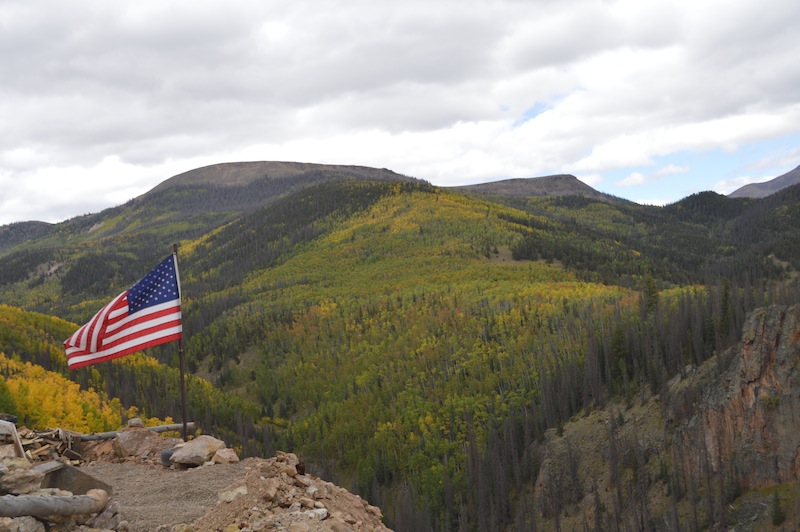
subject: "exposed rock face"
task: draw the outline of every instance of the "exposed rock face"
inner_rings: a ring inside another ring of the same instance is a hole
[[[605,409],[588,412],[564,425],[562,435],[556,430],[549,430],[537,451],[540,462],[539,474],[529,504],[536,510],[541,530],[561,524],[563,530],[583,529],[588,521],[596,530],[620,529],[619,522],[665,523],[665,529],[693,529],[713,511],[713,519],[722,518],[728,523],[742,524],[747,531],[768,525],[770,509],[754,489],[800,481],[800,305],[767,307],[750,313],[743,328],[741,344],[697,367],[689,366],[671,380],[667,392],[655,397],[648,394],[626,404],[609,404]],[[739,492],[750,493],[739,499],[735,512],[728,503],[708,502],[721,499],[721,489],[728,498]],[[700,491],[708,495],[700,502]]]
[[[748,489],[796,481],[800,469],[800,327],[800,305],[788,306],[773,306],[750,313],[743,329],[741,344],[733,354],[729,368],[715,381],[707,381],[699,408],[684,427],[679,430],[678,437],[690,469],[696,470],[704,452],[712,469],[727,468],[739,477],[742,487]]]

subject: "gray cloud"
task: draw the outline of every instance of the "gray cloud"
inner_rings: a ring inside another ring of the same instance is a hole
[[[298,158],[311,162],[332,161],[383,166],[443,183],[580,170],[610,187],[621,179],[601,179],[604,171],[629,168],[625,175],[652,173],[637,167],[679,150],[701,150],[723,144],[730,147],[798,133],[800,69],[795,68],[795,27],[800,7],[792,0],[777,0],[766,6],[753,0],[726,2],[597,0],[539,1],[349,1],[329,5],[305,1],[158,2],[145,0],[127,4],[90,0],[72,2],[7,0],[0,5],[0,117],[0,176],[4,176],[0,223],[23,216],[29,191],[17,183],[30,182],[45,191],[56,175],[78,187],[92,187],[89,177],[111,170],[118,185],[99,201],[74,206],[76,214],[97,208],[127,189],[133,194],[195,164],[245,158]]]

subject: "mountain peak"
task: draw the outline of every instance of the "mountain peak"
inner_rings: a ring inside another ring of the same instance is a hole
[[[276,181],[290,178],[299,177],[305,174],[328,174],[373,179],[398,181],[412,179],[387,169],[380,169],[351,165],[338,165],[292,162],[273,161],[255,161],[251,162],[236,162],[220,163],[194,169],[171,177],[154,188],[150,192],[156,192],[183,185],[212,185],[230,187],[246,186],[262,179],[270,179]]]
[[[563,196],[579,196],[608,202],[617,203],[623,200],[614,197],[600,192],[581,181],[572,174],[558,174],[548,176],[525,178],[515,178],[486,183],[455,187],[455,189],[472,192],[512,196],[540,196],[544,197]]]
[[[800,183],[800,165],[794,169],[771,180],[765,182],[748,184],[727,195],[732,198],[762,198],[773,194],[783,189],[791,186]]]

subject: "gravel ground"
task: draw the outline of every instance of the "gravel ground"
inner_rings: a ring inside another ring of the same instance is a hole
[[[81,467],[83,471],[112,486],[113,494],[112,500],[118,501],[123,519],[129,522],[131,532],[152,532],[160,526],[194,522],[217,504],[218,492],[244,477],[248,461],[243,461],[235,464],[221,464],[185,470],[168,469],[160,465],[149,465],[126,463],[97,463]]]

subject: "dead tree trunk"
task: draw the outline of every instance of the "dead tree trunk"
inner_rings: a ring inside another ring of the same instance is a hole
[[[50,496],[8,495],[0,497],[0,517],[18,517],[25,516],[42,517],[52,515],[84,515],[102,512],[110,501],[106,490],[91,490],[85,495],[63,496]]]

